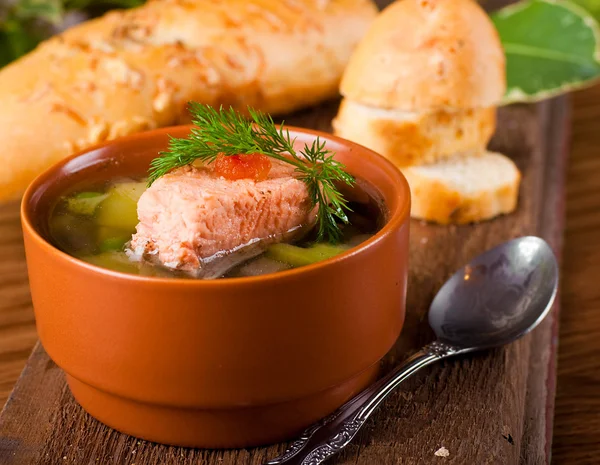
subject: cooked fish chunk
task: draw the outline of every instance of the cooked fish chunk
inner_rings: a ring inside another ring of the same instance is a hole
[[[205,276],[208,269],[211,274],[223,273],[222,267],[214,268],[214,261],[231,261],[230,257],[235,253],[246,259],[261,252],[267,245],[284,240],[292,240],[305,232],[314,222],[315,216],[305,183],[293,177],[295,167],[274,160],[266,180],[258,181],[250,179],[229,180],[217,175],[212,167],[198,167],[190,166],[178,169],[158,179],[141,197],[138,204],[139,225],[130,245],[132,256],[140,258],[152,258],[167,268],[192,272]]]

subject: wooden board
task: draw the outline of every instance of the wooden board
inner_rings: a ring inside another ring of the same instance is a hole
[[[540,464],[549,462],[554,395],[557,310],[553,312],[534,333],[506,348],[445,363],[430,369],[406,383],[386,404],[344,454],[330,463],[345,464],[428,464],[437,461],[450,464]],[[529,234],[540,235],[550,241],[556,251],[560,252],[563,220],[564,174],[568,119],[568,103],[564,98],[533,106],[517,106],[501,109],[499,117],[499,129],[491,148],[508,153],[524,173],[518,212],[480,225],[456,227],[432,226],[414,220],[411,224],[411,262],[406,326],[398,342],[384,362],[385,371],[432,338],[425,316],[432,297],[448,276],[475,255],[508,239]],[[0,418],[0,463],[8,465],[71,464],[182,465],[186,464],[227,465],[259,464],[283,451],[285,444],[249,450],[223,451],[197,450],[157,445],[120,434],[102,425],[83,412],[69,393],[61,371],[47,356],[41,347],[37,345]],[[287,118],[289,123],[328,130],[337,102]],[[450,455],[443,459],[433,454],[443,445]]]
[[[562,286],[556,403],[552,452],[553,463],[564,465],[596,465],[599,461],[600,444],[598,432],[600,428],[600,345],[600,246],[600,164],[598,153],[600,142],[598,123],[600,116],[600,85],[573,94],[572,139],[567,172],[566,193],[566,214],[565,237],[562,270]]]

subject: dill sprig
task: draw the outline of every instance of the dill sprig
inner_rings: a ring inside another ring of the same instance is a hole
[[[348,218],[345,212],[349,209],[347,202],[335,183],[354,184],[354,178],[346,172],[343,164],[334,159],[334,153],[326,149],[325,142],[317,137],[310,145],[304,144],[303,150],[297,151],[294,147],[295,139],[291,138],[289,132],[283,125],[277,126],[270,116],[249,108],[250,120],[246,118],[232,108],[223,109],[192,102],[189,107],[194,126],[188,138],[170,138],[168,151],[160,153],[158,158],[152,161],[149,174],[149,184],[176,168],[188,165],[198,160],[207,164],[215,161],[219,153],[226,156],[259,153],[294,166],[298,178],[306,183],[313,208],[318,205],[317,216],[317,241],[324,240],[338,243],[342,235],[337,221],[347,224]]]

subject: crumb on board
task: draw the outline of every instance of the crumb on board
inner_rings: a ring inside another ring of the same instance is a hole
[[[442,457],[448,457],[449,455],[449,450],[442,446],[434,453],[435,456]]]
[[[507,435],[503,435],[501,436],[505,439],[510,443],[508,444],[515,445],[514,440],[509,432]]]

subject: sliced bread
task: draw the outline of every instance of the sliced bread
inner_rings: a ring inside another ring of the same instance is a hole
[[[410,112],[372,107],[364,105],[345,98],[341,104],[337,116],[332,123],[336,135],[353,141],[372,149],[386,157],[399,167],[438,162],[454,154],[467,152],[483,153],[495,129],[496,121],[496,108],[459,109],[453,110],[448,109],[429,112]]]
[[[411,216],[418,218],[443,224],[462,224],[489,219],[504,213],[510,213],[516,208],[521,174],[512,160],[498,153],[486,152],[478,156],[467,154],[456,155],[449,159],[433,164],[409,167],[401,169],[410,184],[412,199]]]

